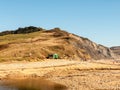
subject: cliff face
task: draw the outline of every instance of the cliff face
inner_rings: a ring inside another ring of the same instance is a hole
[[[120,46],[115,46],[110,48],[113,52],[119,56],[120,56]]]
[[[73,49],[77,51],[77,52],[76,55],[82,55],[77,57],[83,57],[81,59],[87,60],[88,59],[106,59],[115,58],[116,56],[110,49],[104,46],[100,45],[97,44],[93,42],[86,38],[80,37],[73,34],[71,34],[70,38],[71,36],[72,40],[69,40],[70,44],[75,48]],[[77,54],[78,53],[79,51],[79,54]]]
[[[54,28],[56,29],[48,30],[41,30],[37,32],[26,34],[14,34],[2,36],[0,36],[0,60],[37,60],[41,59],[52,58],[53,53],[57,53],[61,59],[68,59],[81,60],[98,59],[106,59],[115,58],[115,54],[108,48],[104,46],[100,45],[97,44],[93,42],[86,38],[81,37],[61,30],[58,28]]]

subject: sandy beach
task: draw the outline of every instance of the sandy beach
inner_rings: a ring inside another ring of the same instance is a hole
[[[53,82],[59,83],[67,86],[68,88],[68,90],[120,90],[120,65],[119,63],[115,63],[111,61],[106,61],[102,60],[98,61],[77,61],[59,60],[44,60],[46,61],[28,62],[10,62],[0,63],[0,76],[1,80],[4,80],[10,78],[28,78],[30,77],[35,78],[40,77],[44,78]]]

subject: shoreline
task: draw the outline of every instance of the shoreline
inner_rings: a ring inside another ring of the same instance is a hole
[[[80,86],[85,90],[91,90],[90,88],[88,89],[88,87],[84,87],[84,84],[81,85],[81,83],[85,81],[85,85],[90,85],[88,84],[92,85],[90,86],[91,88],[94,87],[90,82],[90,80],[93,84],[96,83],[97,83],[97,81],[92,81],[95,79],[92,77],[96,77],[96,79],[100,79],[100,80],[98,84],[98,86],[101,85],[101,89],[104,84],[106,82],[102,81],[102,79],[103,77],[105,81],[111,80],[112,78],[116,80],[117,80],[113,86],[116,87],[116,85],[120,85],[118,83],[120,80],[117,79],[120,78],[120,67],[119,63],[114,64],[113,65],[111,61],[109,62],[108,60],[107,62],[103,61],[96,62],[92,61],[76,61],[58,60],[47,60],[49,61],[35,62],[20,62],[4,63],[0,63],[0,78],[1,80],[5,80],[14,78],[18,79],[29,78],[43,78],[47,80],[49,80],[56,83],[59,83],[68,87],[70,89],[68,90],[72,90],[72,87],[74,87],[75,90],[79,90]],[[99,83],[104,83],[102,84],[99,84]],[[109,88],[108,86],[105,88]],[[88,79],[89,81],[89,82],[87,81]],[[71,84],[72,86],[70,86]],[[95,87],[97,88],[99,87]],[[82,90],[81,88],[80,90]],[[111,82],[112,84],[112,81]],[[75,89],[76,88],[78,89]]]

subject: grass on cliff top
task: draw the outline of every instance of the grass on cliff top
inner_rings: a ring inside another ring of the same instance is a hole
[[[40,31],[38,32],[30,33],[26,34],[11,34],[3,36],[0,36],[0,45],[12,43],[16,42],[14,43],[19,43],[23,41],[25,41],[25,40],[30,38],[31,39],[37,36],[39,36],[42,31]]]

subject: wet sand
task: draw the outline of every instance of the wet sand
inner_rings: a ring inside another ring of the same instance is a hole
[[[13,62],[1,63],[0,66],[0,76],[1,80],[4,80],[16,78],[22,79],[25,78],[39,78],[37,77],[43,78],[47,80],[61,84],[62,84],[68,87],[68,90],[120,90],[120,64],[118,63],[114,63],[111,61],[106,61],[102,60],[98,62],[99,61],[89,61],[85,62],[79,61],[75,61],[57,60],[46,60],[48,61],[36,62]]]

